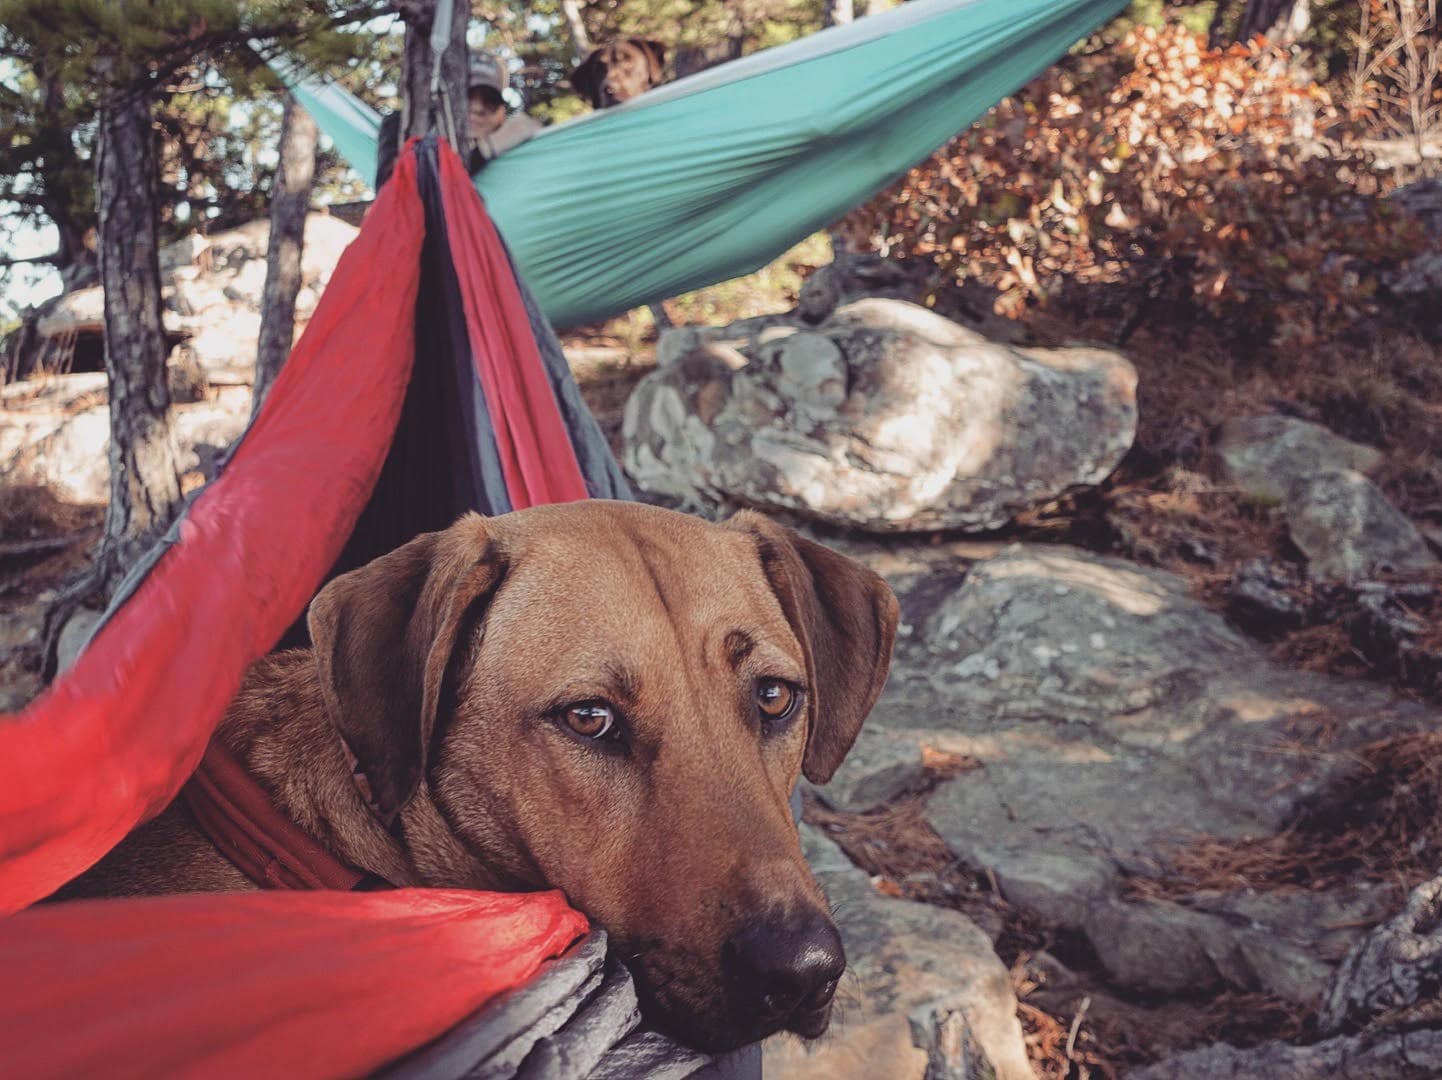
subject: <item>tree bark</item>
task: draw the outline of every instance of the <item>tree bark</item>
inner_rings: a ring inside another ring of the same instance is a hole
[[[296,298],[302,283],[302,261],[304,232],[313,189],[318,131],[314,118],[287,94],[283,115],[279,156],[271,198],[271,224],[267,253],[267,272],[262,298],[260,331],[253,388],[252,417],[256,413],[289,354],[293,342]]]
[[[163,327],[158,245],[157,164],[149,95],[134,93],[114,101],[102,111],[97,156],[97,178],[101,280],[104,292],[105,358],[109,385],[110,445],[110,500],[101,547],[101,583],[106,596],[120,573],[169,524],[182,498],[169,419],[170,400],[166,376],[167,344]]]
[[[561,8],[572,45],[573,58],[578,64],[593,50],[594,45],[590,38],[583,19],[580,0],[561,0]]]
[[[469,23],[471,6],[470,0],[454,0],[453,19],[441,60],[441,84],[445,97],[432,100],[431,87],[433,56],[429,39],[439,0],[407,0],[399,6],[406,25],[401,143],[414,136],[424,136],[434,129],[446,134],[448,122],[454,134],[457,152],[466,161],[471,145],[467,121],[467,60],[466,29]]]
[[[1289,43],[1298,39],[1310,26],[1310,0],[1246,0],[1234,39],[1245,43],[1259,34],[1277,42]],[[1221,4],[1214,15],[1210,37],[1213,45],[1220,44],[1221,22],[1228,5]]]
[[[110,426],[109,499],[103,533],[89,570],[65,589],[46,613],[43,677],[55,675],[61,632],[82,605],[104,607],[125,573],[170,524],[183,499],[169,417],[170,398],[166,374],[167,343],[163,326],[158,237],[158,169],[149,95],[138,91],[113,93],[100,111],[95,159],[99,230],[99,268],[103,295]]]
[[[823,0],[823,26],[829,27],[851,23],[854,18],[853,0]],[[833,227],[827,232],[831,244],[834,262],[851,253],[849,244],[843,231]]]

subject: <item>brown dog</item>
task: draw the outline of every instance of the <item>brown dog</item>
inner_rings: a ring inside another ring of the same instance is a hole
[[[308,619],[315,648],[278,654],[255,665],[217,734],[289,818],[340,858],[395,883],[506,890],[558,887],[609,934],[631,963],[650,1015],[687,1042],[715,1051],[750,1042],[784,1028],[812,1037],[824,1031],[845,958],[824,898],[802,858],[787,799],[800,774],[825,783],[847,753],[886,679],[897,618],[896,599],[878,575],[750,512],[721,525],[639,504],[588,501],[483,519],[472,514],[331,582],[312,603]],[[179,802],[133,835],[67,892],[72,896],[245,889],[252,885],[211,846]],[[369,805],[353,777],[347,746],[369,782]]]
[[[608,43],[592,51],[570,76],[571,85],[596,109],[602,109],[622,103],[661,83],[663,76],[666,52],[664,45],[656,41],[635,37],[624,37]]]

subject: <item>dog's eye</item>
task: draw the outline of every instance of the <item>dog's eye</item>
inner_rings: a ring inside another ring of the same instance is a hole
[[[799,690],[791,684],[780,679],[766,678],[757,682],[756,695],[757,705],[764,719],[772,723],[783,722],[793,714],[801,696]]]
[[[569,707],[566,711],[565,718],[567,724],[576,734],[593,739],[603,739],[613,730],[615,723],[615,714],[611,706],[601,702],[591,702]]]

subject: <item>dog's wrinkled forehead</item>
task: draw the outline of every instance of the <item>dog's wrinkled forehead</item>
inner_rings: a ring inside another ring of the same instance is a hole
[[[487,632],[556,657],[585,655],[589,646],[613,656],[618,651],[661,657],[680,652],[735,656],[736,652],[758,650],[793,670],[804,665],[803,654],[764,571],[754,538],[701,521],[644,507],[593,503],[554,522],[533,513],[506,522],[517,527],[501,537],[509,555],[506,579],[494,599],[487,618]]]

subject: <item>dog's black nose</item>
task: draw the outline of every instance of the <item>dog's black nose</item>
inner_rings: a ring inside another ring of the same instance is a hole
[[[842,943],[834,925],[824,918],[813,916],[802,920],[785,923],[757,923],[739,932],[730,939],[727,950],[736,974],[748,991],[755,994],[764,1018],[772,1022],[783,1022],[797,1013],[821,1014],[830,1003],[846,964]]]

